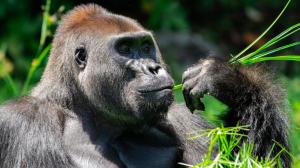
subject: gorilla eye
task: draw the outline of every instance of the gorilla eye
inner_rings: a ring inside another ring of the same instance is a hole
[[[120,44],[118,47],[118,51],[123,54],[129,54],[130,52],[130,46],[127,44]]]
[[[78,47],[75,51],[75,61],[80,68],[84,68],[86,66],[87,58],[87,54],[84,46],[82,46]]]
[[[143,45],[142,48],[143,52],[147,54],[149,54],[151,50],[151,45],[147,43]]]

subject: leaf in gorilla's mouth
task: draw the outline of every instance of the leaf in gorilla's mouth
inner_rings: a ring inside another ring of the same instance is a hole
[[[172,87],[172,91],[182,90],[182,84],[177,84],[179,85],[176,85]]]
[[[171,91],[173,87],[171,86],[162,86],[164,87],[155,88],[151,88],[141,89],[137,90],[141,93],[144,93],[157,92],[165,90],[170,90]]]

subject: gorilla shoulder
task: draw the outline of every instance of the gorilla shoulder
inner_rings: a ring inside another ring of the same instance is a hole
[[[63,132],[62,127],[64,117],[62,109],[55,105],[45,101],[41,101],[32,97],[23,97],[17,100],[8,102],[1,106],[0,111],[0,155],[0,167],[31,167],[35,168],[42,167],[49,167],[45,165],[53,165],[53,167],[58,167],[71,165],[71,161],[66,154],[62,145],[61,137]],[[60,152],[60,156],[56,154]]]

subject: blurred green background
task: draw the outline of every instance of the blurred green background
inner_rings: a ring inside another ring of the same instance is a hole
[[[214,54],[220,57],[227,58],[232,54],[236,54],[263,32],[274,19],[280,11],[284,5],[286,1],[278,0],[241,0],[237,1],[221,0],[128,0],[101,0],[97,1],[79,0],[52,0],[49,13],[44,13],[44,19],[46,26],[42,30],[43,16],[46,2],[41,0],[1,0],[0,5],[0,103],[28,92],[36,83],[40,78],[47,60],[41,59],[40,65],[35,69],[28,83],[28,87],[23,87],[29,71],[32,66],[33,59],[40,55],[43,48],[50,44],[57,25],[63,14],[74,6],[84,3],[92,2],[99,4],[113,12],[134,18],[147,28],[154,32],[166,61],[175,80],[180,83],[182,73],[186,67],[191,65],[196,62],[199,58],[204,57],[210,54]],[[290,132],[290,139],[293,155],[300,160],[300,62],[271,62],[267,64],[271,73],[275,74],[281,82],[283,86],[287,90],[289,103],[291,107],[289,114],[291,123]],[[293,1],[284,15],[275,26],[261,42],[254,47],[258,47],[270,38],[276,35],[283,30],[296,23],[300,22],[300,1]],[[298,33],[291,37],[285,42],[300,41],[300,34]],[[289,53],[300,54],[300,47],[295,47],[292,49],[284,52]],[[41,31],[44,38],[40,39]]]

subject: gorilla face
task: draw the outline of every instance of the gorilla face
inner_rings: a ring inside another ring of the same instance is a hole
[[[173,80],[166,70],[163,63],[157,46],[150,32],[143,30],[132,32],[125,32],[117,34],[106,34],[105,36],[101,33],[91,32],[93,33],[81,33],[76,39],[74,43],[74,65],[78,72],[77,78],[79,86],[87,99],[105,118],[118,123],[117,124],[143,123],[152,124],[164,118],[169,107],[173,101],[172,87],[174,84]]]
[[[160,56],[151,34],[146,32],[138,32],[134,33],[124,34],[115,38],[114,49],[116,53],[114,59],[116,63],[122,66],[125,66],[125,79],[126,83],[123,88],[122,100],[126,103],[125,107],[131,107],[128,110],[133,112],[133,115],[139,118],[149,119],[163,116],[167,110],[173,99],[172,91],[173,81],[172,79],[165,69],[158,60]]]

